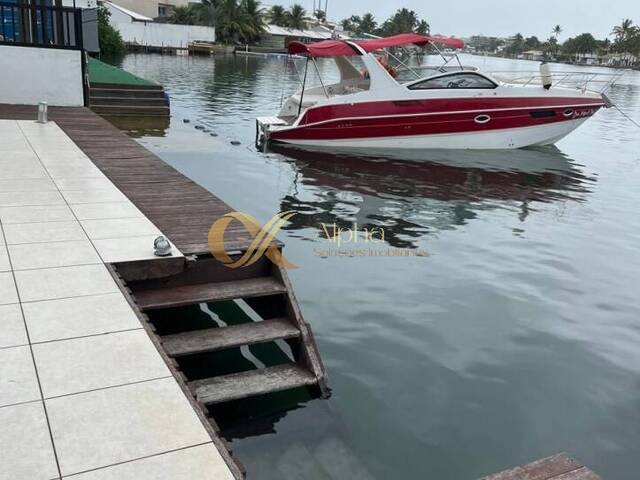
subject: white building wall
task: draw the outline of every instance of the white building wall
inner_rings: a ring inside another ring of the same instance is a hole
[[[25,47],[0,45],[0,103],[33,105],[41,101],[46,101],[53,106],[80,106],[84,105],[82,78],[82,55],[80,50],[68,50],[48,48]]]
[[[215,29],[212,27],[181,25],[147,22],[120,22],[112,21],[112,25],[119,31],[123,39],[126,43],[130,43],[152,47],[160,47],[187,48],[190,42],[197,41],[215,42]]]

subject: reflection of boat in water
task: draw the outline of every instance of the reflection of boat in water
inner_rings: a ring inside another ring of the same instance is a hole
[[[272,146],[271,150],[284,156],[295,167],[296,183],[305,185],[304,195],[288,194],[281,201],[281,210],[293,210],[300,213],[290,219],[289,229],[318,228],[320,222],[348,226],[355,222],[363,228],[384,226],[387,242],[394,247],[416,247],[415,240],[432,231],[452,229],[476,217],[479,212],[499,208],[516,211],[519,219],[524,221],[531,212],[531,202],[583,201],[594,180],[586,176],[557,149],[527,150],[492,152],[495,162],[499,164],[508,161],[521,164],[519,170],[480,168],[482,164],[491,163],[488,156],[480,159],[471,152],[458,152],[436,153],[437,162],[418,162],[402,161],[383,157],[348,154],[331,154],[292,148]],[[540,169],[542,164],[552,164],[554,168]],[[526,171],[524,165],[536,167]],[[315,192],[310,198],[309,190]],[[300,190],[294,186],[292,192]]]

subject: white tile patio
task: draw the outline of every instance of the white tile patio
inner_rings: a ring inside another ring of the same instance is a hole
[[[27,302],[101,294],[119,292],[118,287],[104,265],[85,265],[20,271],[14,272],[18,289],[22,302]]]
[[[29,343],[26,333],[25,325],[21,309],[19,304],[10,304],[6,305],[0,305],[0,349],[15,346],[26,345]]]
[[[138,460],[80,474],[74,477],[77,480],[137,480],[141,478],[150,478],[157,480],[233,480],[233,477],[222,461],[219,453],[209,443]]]
[[[173,377],[152,381],[105,389],[46,400],[54,441],[63,476],[133,460],[181,448],[207,443],[210,439]]]
[[[57,242],[66,241],[83,240],[88,238],[81,225],[75,220],[70,221],[52,222],[8,224],[4,225],[4,229],[7,245],[13,245],[35,243]]]
[[[44,397],[47,398],[144,381],[158,378],[172,376],[146,332],[142,329],[129,331],[32,345]]]
[[[22,270],[81,265],[97,264],[102,263],[91,242],[88,240],[64,241],[41,243],[10,245],[8,247],[9,253],[14,271]]]
[[[18,298],[15,283],[12,272],[0,272],[0,305],[16,303],[18,302]]]
[[[0,349],[0,407],[20,403],[39,400],[40,396],[36,375],[29,346],[13,347]]]
[[[30,122],[0,120],[0,426],[0,480],[51,480],[79,473],[78,479],[232,479],[230,471],[136,315],[104,263],[153,258],[153,240],[162,233],[127,199],[53,122],[43,125]]]
[[[100,335],[108,333],[142,328],[136,315],[120,292],[113,293],[28,303],[22,305],[31,340],[34,343],[93,335]]]
[[[0,452],[2,452],[2,460],[0,464],[5,468],[0,468],[0,480],[47,480],[58,478],[58,473],[56,462],[42,402],[37,402],[0,408]]]

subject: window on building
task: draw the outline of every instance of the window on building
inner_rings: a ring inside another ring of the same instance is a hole
[[[465,72],[458,72],[429,79],[412,84],[408,88],[413,90],[434,89],[451,89],[455,88],[462,89],[493,89],[497,87],[495,83],[483,76],[475,73]]]
[[[162,4],[158,4],[158,16],[161,17],[165,17],[169,16],[171,11],[171,7],[170,5]]]

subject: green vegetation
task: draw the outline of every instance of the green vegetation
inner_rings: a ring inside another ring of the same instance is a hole
[[[265,16],[258,0],[202,0],[202,3],[194,3],[187,6],[173,8],[167,21],[175,24],[198,25],[212,26],[216,28],[217,37],[224,43],[251,43],[259,39],[265,28]]]
[[[551,31],[551,35],[546,41],[541,41],[535,36],[524,38],[521,33],[517,33],[506,42],[503,53],[508,56],[516,56],[528,51],[539,51],[547,57],[556,58],[576,59],[582,55],[591,54],[599,56],[613,53],[630,54],[636,57],[640,57],[640,27],[634,25],[632,19],[623,19],[620,25],[614,26],[611,34],[614,38],[613,42],[608,38],[600,40],[595,38],[591,33],[583,33],[574,37],[567,38],[560,44],[559,37],[563,30],[560,25],[556,25]],[[487,51],[496,52],[497,44],[494,48],[488,47]]]
[[[89,82],[92,84],[117,84],[124,85],[147,86],[155,86],[157,84],[136,76],[128,72],[114,66],[109,65],[97,59],[90,57],[88,63],[88,68]]]
[[[354,15],[341,21],[340,23],[343,29],[356,35],[370,34],[381,36],[388,36],[403,33],[411,33],[428,34],[430,29],[429,24],[424,20],[420,20],[415,11],[402,8],[386,20],[379,26],[374,17],[371,13],[367,13],[362,16]]]
[[[98,18],[98,32],[100,48],[100,53],[106,57],[111,58],[116,58],[122,56],[127,52],[122,38],[119,32],[112,27],[109,23],[110,12],[108,10],[104,5],[99,5],[97,10]]]

